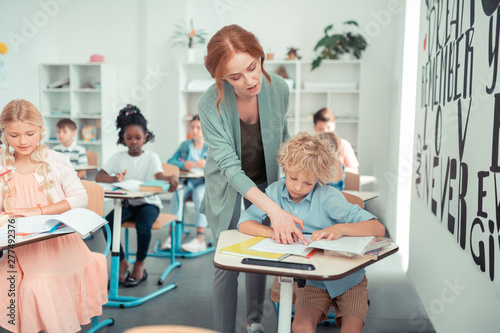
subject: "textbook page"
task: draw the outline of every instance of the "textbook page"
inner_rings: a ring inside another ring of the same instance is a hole
[[[58,215],[39,215],[27,217],[21,217],[15,218],[14,230],[16,234],[40,233],[47,232],[50,230],[60,222],[64,223],[67,226],[53,231],[53,233],[65,233],[75,231],[82,236],[85,237],[91,232],[99,228],[108,222],[104,218],[92,211],[84,208],[75,208]],[[8,233],[7,227],[9,226],[5,225],[0,228],[0,234]],[[12,224],[9,230],[13,229]]]
[[[366,247],[374,237],[373,236],[363,237],[350,237],[346,236],[339,239],[328,241],[325,239],[315,241],[306,246],[300,242],[292,244],[278,244],[271,238],[267,238],[251,247],[249,248],[253,250],[271,252],[288,253],[302,256],[306,256],[313,248],[317,248],[326,250],[350,252],[356,254],[364,254]],[[308,242],[312,235],[310,234],[305,234],[304,236]]]

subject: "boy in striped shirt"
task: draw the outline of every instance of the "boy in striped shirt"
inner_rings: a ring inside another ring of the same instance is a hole
[[[85,147],[78,144],[74,138],[76,134],[76,124],[70,119],[65,118],[58,121],[56,125],[57,131],[57,138],[62,143],[57,145],[52,148],[54,151],[62,153],[68,157],[73,167],[84,165],[88,165],[88,161]],[[79,178],[84,178],[86,173],[85,171],[78,171],[77,174]]]

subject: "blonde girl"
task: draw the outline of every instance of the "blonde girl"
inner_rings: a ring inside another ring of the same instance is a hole
[[[12,332],[34,333],[41,331],[56,333],[76,332],[93,317],[102,313],[102,307],[107,301],[107,266],[105,257],[101,254],[91,252],[78,235],[74,233],[14,248],[0,260],[0,312],[0,326]],[[0,199],[0,211],[4,214],[24,216],[59,214],[76,207],[86,207],[88,200],[85,189],[78,178],[67,157],[48,149],[42,142],[45,132],[41,114],[32,103],[24,100],[13,100],[5,106],[0,116],[1,140],[6,146],[0,157],[0,174],[5,173],[0,179],[1,194]],[[7,309],[11,304],[15,304],[15,311]],[[15,316],[7,316],[13,312]]]

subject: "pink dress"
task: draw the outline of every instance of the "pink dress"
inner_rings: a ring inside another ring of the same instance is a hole
[[[63,333],[76,332],[81,329],[80,325],[88,324],[93,316],[102,314],[102,307],[107,301],[107,264],[104,255],[91,252],[77,234],[71,234],[14,248],[16,260],[14,268],[9,266],[7,251],[0,262],[0,325],[11,332],[34,333],[44,330],[48,333]],[[13,173],[12,181],[17,191],[10,200],[13,208],[36,207],[39,203],[43,206],[48,204],[48,198],[40,188],[33,174],[25,175]],[[15,304],[15,311],[7,309],[11,304]],[[7,277],[16,276],[10,281],[5,278],[6,273]],[[14,282],[15,288],[10,282]]]

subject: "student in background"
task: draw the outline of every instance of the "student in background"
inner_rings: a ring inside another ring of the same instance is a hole
[[[54,151],[62,153],[68,157],[73,167],[85,165],[88,165],[88,161],[86,153],[86,149],[81,145],[77,144],[75,139],[76,131],[77,127],[75,123],[70,119],[65,118],[60,120],[56,123],[57,133],[57,138],[62,143],[56,145],[52,148]],[[84,178],[86,173],[84,170],[82,171],[78,171],[77,174],[79,178]]]
[[[344,164],[340,161],[340,140],[337,135],[333,132],[325,132],[320,134],[320,137],[328,140],[332,145],[333,152],[335,157],[336,161],[334,168],[335,170],[334,177],[328,185],[332,186],[340,191],[344,190],[345,186],[345,168]]]
[[[118,182],[128,179],[147,181],[154,179],[166,180],[170,182],[169,192],[174,192],[178,185],[178,176],[165,176],[159,156],[153,152],[142,150],[144,144],[154,139],[154,134],[147,129],[147,121],[137,107],[129,104],[119,112],[116,122],[116,126],[119,131],[117,143],[125,145],[129,150],[120,152],[113,155],[96,175],[96,181],[108,183]],[[156,194],[142,199],[129,200],[129,205],[122,208],[122,221],[136,221],[137,251],[136,261],[131,274],[128,273],[129,263],[125,258],[122,246],[120,246],[120,258],[119,281],[126,287],[134,287],[147,279],[147,272],[145,268],[145,260],[151,239],[151,227],[156,220],[162,207],[161,200]],[[110,211],[106,218],[113,229],[114,211]]]
[[[263,193],[264,189],[279,178],[279,169],[274,157],[281,143],[289,138],[286,115],[289,101],[289,88],[283,78],[277,75],[267,73],[263,67],[265,56],[263,49],[255,35],[237,25],[230,25],[222,28],[212,37],[207,45],[207,53],[204,65],[216,83],[209,87],[200,98],[198,106],[204,137],[208,146],[207,161],[204,169],[206,188],[201,210],[206,216],[216,241],[222,231],[236,229],[241,210],[241,195],[247,208],[252,202],[264,209],[269,215],[276,234],[276,240],[286,244],[294,242],[294,235],[307,243],[299,228],[302,228],[303,221],[282,209]],[[236,325],[236,317],[238,286],[238,272],[215,269],[213,294],[214,302],[214,330],[224,333],[233,333],[240,330]],[[246,273],[246,318],[238,322],[242,325],[247,322],[247,333],[263,333],[262,321],[265,296],[266,275]]]
[[[280,180],[267,187],[266,194],[281,207],[287,211],[296,213],[298,217],[304,220],[305,232],[312,233],[311,242],[324,238],[328,240],[338,239],[344,236],[384,236],[385,228],[372,214],[355,205],[350,204],[339,191],[330,186],[323,186],[322,183],[328,183],[333,178],[336,161],[331,143],[319,136],[312,137],[308,132],[301,132],[282,145],[278,153],[278,162],[285,172],[285,180]],[[315,332],[317,324],[325,319],[330,306],[334,304],[336,312],[336,324],[341,328],[341,332],[361,332],[368,309],[368,298],[367,281],[364,268],[342,279],[330,281],[321,281],[307,280],[305,288],[298,288],[292,331],[300,333]],[[274,232],[272,228],[261,223],[268,215],[253,204],[240,217],[238,227],[241,232],[257,236],[274,237]]]
[[[92,316],[102,315],[102,307],[107,301],[107,263],[103,254],[91,252],[76,232],[54,238],[17,247],[4,256],[0,263],[0,306],[1,310],[0,325],[11,332],[76,332],[81,330],[80,325],[88,324]],[[0,157],[0,184],[3,193],[0,197],[0,209],[2,213],[23,216],[60,214],[77,207],[85,208],[88,201],[87,193],[68,160],[64,155],[48,149],[42,142],[45,132],[41,115],[34,105],[24,100],[13,100],[5,106],[0,116],[0,126],[3,132],[2,141],[7,145]],[[15,304],[14,325],[9,322],[12,318],[8,314],[10,304]],[[12,155],[9,148],[13,149]]]
[[[200,119],[198,115],[194,115],[190,122],[190,131],[191,139],[183,142],[175,153],[167,162],[178,167],[182,170],[190,171],[194,168],[199,169],[203,169],[205,165],[208,146],[205,143],[202,133]],[[201,202],[205,192],[205,182],[204,178],[198,178],[194,179],[188,179],[183,190],[184,201],[191,197],[195,206],[195,216],[197,231],[197,235],[189,242],[182,245],[181,247],[184,251],[191,252],[199,252],[207,249],[205,238],[205,230],[208,224],[205,215],[199,212]],[[176,214],[178,206],[177,198],[174,195],[171,203],[170,214]],[[170,249],[171,245],[170,235],[163,245],[163,249]]]
[[[328,108],[322,108],[314,114],[313,118],[314,124],[314,129],[316,133],[329,132],[335,132],[336,126],[335,118],[332,111]],[[341,154],[340,156],[341,162],[345,165],[346,171],[358,174],[359,164],[355,153],[351,144],[347,140],[340,138],[340,150]]]

